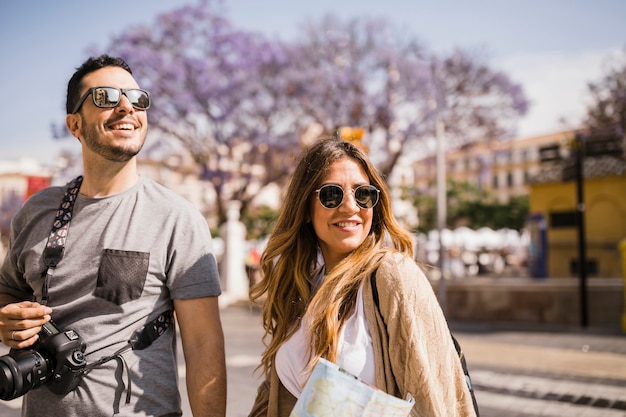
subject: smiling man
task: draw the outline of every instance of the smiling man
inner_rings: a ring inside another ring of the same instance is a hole
[[[176,360],[176,322],[179,326],[186,365],[186,383],[193,416],[224,416],[226,404],[226,373],[223,335],[217,299],[221,292],[211,237],[206,221],[188,201],[138,173],[136,158],[144,144],[148,130],[147,112],[151,105],[150,93],[140,88],[127,64],[120,58],[103,55],[89,59],[77,70],[68,83],[66,126],[82,147],[84,175],[69,182],[67,187],[50,187],[31,197],[13,219],[8,253],[0,269],[0,339],[13,350],[0,360],[0,398],[9,399],[24,395],[22,416],[60,415],[67,416],[182,416]],[[54,348],[40,342],[44,340],[55,340]],[[44,365],[31,365],[43,357]],[[36,381],[31,384],[22,384],[22,379]]]

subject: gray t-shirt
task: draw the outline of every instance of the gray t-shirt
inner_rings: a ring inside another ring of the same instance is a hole
[[[49,306],[53,309],[52,318],[60,330],[75,330],[85,343],[88,364],[112,354],[124,345],[134,331],[166,310],[173,308],[173,299],[188,299],[221,294],[217,266],[208,225],[197,209],[179,195],[142,176],[136,185],[121,193],[103,198],[78,197],[70,225],[63,259],[54,270],[49,283]],[[32,390],[24,397],[22,416],[68,416],[181,416],[180,394],[177,387],[176,332],[173,326],[147,348],[140,351],[128,351],[122,355],[130,371],[132,386],[130,403],[126,405],[127,373],[120,360],[113,360],[87,374],[75,390],[62,397],[52,393],[45,387]],[[31,197],[13,219],[9,251],[0,270],[0,293],[7,293],[25,300],[41,300],[44,264],[41,256],[66,187],[51,187]]]

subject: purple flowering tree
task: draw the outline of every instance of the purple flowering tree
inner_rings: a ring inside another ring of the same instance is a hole
[[[218,197],[216,202],[219,224],[226,220],[226,202],[233,199],[241,201],[243,213],[260,188],[268,184],[284,180],[292,166],[291,157],[299,147],[289,95],[289,83],[286,74],[288,64],[284,45],[279,42],[270,42],[260,35],[234,29],[219,8],[219,3],[202,2],[193,6],[185,6],[159,16],[153,25],[130,29],[111,41],[109,52],[126,58],[137,77],[155,98],[150,112],[151,127],[157,130],[161,139],[174,139],[186,149],[201,168],[203,179],[212,184]]]
[[[297,82],[301,108],[305,114],[327,130],[343,125],[364,127],[368,133],[364,141],[384,174],[389,176],[401,155],[423,153],[433,141],[436,116],[441,117],[446,127],[449,146],[457,147],[467,142],[498,139],[504,134],[511,133],[515,120],[526,112],[528,104],[520,86],[513,83],[504,73],[493,70],[478,58],[463,50],[457,50],[447,56],[441,56],[428,50],[414,38],[396,30],[389,22],[377,19],[353,19],[344,21],[332,16],[327,16],[320,21],[303,25],[303,33],[297,44],[297,55],[293,63],[300,68],[300,78]]]
[[[108,51],[127,59],[141,83],[153,93],[154,103],[150,111],[151,126],[160,134],[151,136],[181,144],[202,169],[203,178],[216,189],[218,222],[225,221],[226,201],[241,200],[243,213],[260,188],[271,183],[282,184],[291,172],[293,156],[314,132],[331,131],[340,126],[360,126],[368,132],[364,141],[383,174],[390,175],[400,156],[423,152],[433,141],[437,116],[444,122],[449,146],[456,147],[467,142],[496,139],[509,130],[517,116],[524,114],[528,105],[521,88],[509,80],[505,74],[493,70],[476,57],[462,50],[443,56],[431,52],[411,36],[398,31],[386,21],[377,19],[355,19],[344,21],[331,16],[301,25],[300,37],[292,42],[271,41],[259,34],[236,30],[226,18],[219,0],[201,0],[198,4],[177,9],[159,16],[153,25],[129,29],[111,41]]]

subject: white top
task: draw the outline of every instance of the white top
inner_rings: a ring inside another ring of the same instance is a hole
[[[353,313],[347,320],[340,335],[337,359],[337,364],[348,372],[358,377],[368,384],[375,385],[375,374],[374,355],[371,337],[364,314],[363,299],[363,284],[357,293],[356,307]],[[309,318],[307,313],[302,320],[302,324],[294,334],[277,350],[275,364],[278,375],[282,383],[291,394],[298,398],[309,376],[306,370],[309,357],[307,353],[307,344],[309,340],[308,328]]]

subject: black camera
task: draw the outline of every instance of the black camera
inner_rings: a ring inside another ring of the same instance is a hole
[[[50,391],[59,395],[65,395],[75,388],[84,373],[86,362],[84,355],[86,346],[74,330],[60,331],[51,320],[43,325],[39,335],[39,340],[32,348],[22,349],[11,349],[8,354],[0,357],[0,400],[10,400],[22,396],[30,390],[45,384]]]

